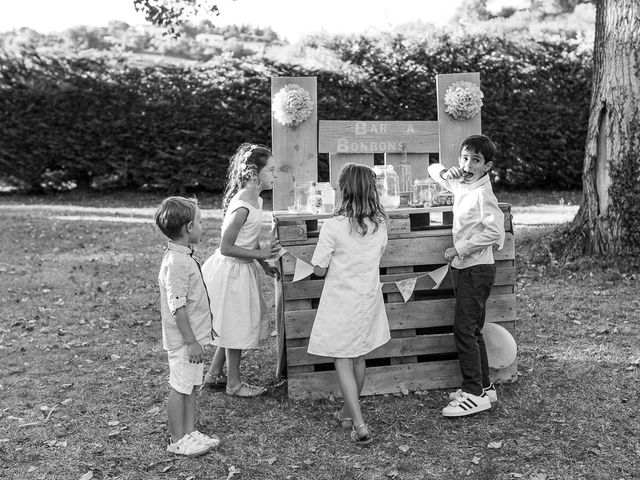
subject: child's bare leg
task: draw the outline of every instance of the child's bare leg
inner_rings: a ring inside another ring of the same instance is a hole
[[[353,370],[357,386],[358,396],[360,396],[363,389],[365,379],[366,365],[365,361],[364,356],[361,356],[353,359]]]
[[[227,388],[232,390],[239,386],[241,382],[240,369],[241,349],[236,349],[226,348],[227,374]]]
[[[363,356],[352,359],[353,365],[353,372],[356,383],[357,389],[358,397],[360,397],[363,387],[365,379],[366,366],[364,357]],[[349,417],[349,413],[347,409],[346,404],[344,404],[340,412],[340,417],[342,418]]]
[[[185,396],[183,416],[183,425],[185,433],[192,433],[195,429],[195,419],[196,397],[196,392],[195,387],[189,396]]]
[[[352,419],[354,425],[362,425],[364,422],[360,407],[358,385],[354,373],[354,368],[353,359],[347,358],[335,358],[334,361],[339,384],[343,395],[344,402],[344,406]]]
[[[168,421],[171,434],[171,442],[174,443],[182,438],[185,434],[190,432],[185,431],[185,420],[184,416],[185,412],[185,404],[188,396],[178,392],[172,388],[169,394],[167,408]]]
[[[226,358],[225,348],[221,347],[216,347],[213,357],[213,359],[205,378],[205,382],[213,382],[217,376],[223,375],[223,369]]]

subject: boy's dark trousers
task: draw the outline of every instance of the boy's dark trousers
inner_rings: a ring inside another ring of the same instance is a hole
[[[465,392],[480,396],[484,389],[490,385],[489,369],[485,344],[482,333],[485,320],[486,302],[494,283],[496,269],[494,264],[483,264],[457,270],[456,302],[453,332],[458,355],[462,381],[461,389]]]

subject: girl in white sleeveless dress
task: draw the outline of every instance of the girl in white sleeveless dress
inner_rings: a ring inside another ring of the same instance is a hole
[[[226,394],[241,397],[253,397],[265,392],[265,388],[248,384],[241,379],[240,362],[242,350],[258,347],[259,341],[269,337],[269,321],[262,294],[256,261],[261,265],[267,275],[278,278],[278,270],[266,263],[266,259],[277,253],[280,247],[274,240],[267,249],[260,249],[259,240],[262,224],[262,198],[258,196],[262,190],[272,189],[275,176],[275,164],[269,148],[250,144],[242,144],[232,158],[223,203],[225,213],[221,231],[220,247],[203,263],[202,272],[210,299],[214,330],[220,335],[213,341],[217,347],[212,364],[205,378],[205,384],[224,384],[222,370],[226,359],[227,366]]]

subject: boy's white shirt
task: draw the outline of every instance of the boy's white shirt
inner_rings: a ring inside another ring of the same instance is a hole
[[[504,215],[493,192],[489,176],[485,175],[471,185],[458,181],[449,181],[441,178],[441,173],[447,169],[441,164],[432,164],[428,169],[430,176],[446,189],[454,193],[453,217],[453,234],[454,246],[458,252],[458,256],[453,259],[452,266],[459,269],[482,264],[494,264],[493,249],[494,244],[499,249],[503,248],[505,238],[504,223]]]

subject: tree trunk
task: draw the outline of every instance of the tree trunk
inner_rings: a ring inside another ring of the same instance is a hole
[[[583,252],[589,255],[602,256],[615,255],[638,249],[640,240],[640,129],[640,0],[597,0],[593,82],[583,175],[583,201],[573,226],[584,235]]]

